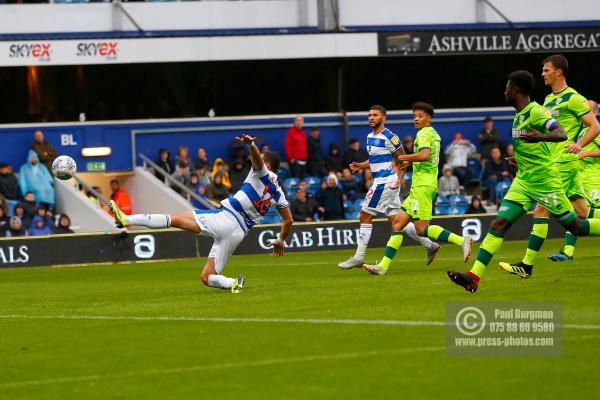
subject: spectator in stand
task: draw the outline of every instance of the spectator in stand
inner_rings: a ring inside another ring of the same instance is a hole
[[[46,222],[49,227],[53,229],[56,227],[54,211],[51,209],[47,209],[45,215]]]
[[[327,173],[324,162],[320,138],[320,132],[318,127],[311,128],[310,136],[307,140],[307,149],[308,155],[306,167],[306,172],[308,176],[318,176],[320,177],[326,175]]]
[[[483,206],[481,203],[481,200],[478,196],[474,195],[471,200],[470,206],[466,209],[466,214],[476,214],[487,213],[487,211]]]
[[[487,116],[484,120],[484,126],[482,130],[478,134],[477,138],[481,145],[481,161],[486,160],[490,158],[492,149],[498,147],[499,139],[499,134],[498,130],[494,126],[494,121],[491,116]]]
[[[356,181],[353,176],[349,168],[345,167],[342,171],[342,175],[339,179],[345,199],[349,199],[354,200],[359,196],[360,192],[360,185]]]
[[[296,190],[296,195],[295,199],[291,201],[291,210],[294,221],[305,222],[309,222],[313,221],[313,216],[316,211],[317,207],[317,203],[311,198],[307,196],[307,192],[303,188],[299,187]]]
[[[182,145],[178,147],[178,154],[176,158],[175,159],[175,165],[179,165],[182,161],[187,167],[192,167],[193,165],[191,157],[189,155],[189,148],[186,146]]]
[[[27,231],[27,236],[38,236],[49,235],[53,233],[53,231],[47,224],[44,217],[39,217],[41,216],[37,215],[32,219],[32,224]]]
[[[196,186],[199,184],[199,177],[196,172],[192,173],[191,172],[189,182],[187,186],[191,191],[194,191]]]
[[[1,193],[0,196],[0,209],[1,207],[8,216],[8,205],[7,201],[3,195]]]
[[[31,148],[38,156],[38,162],[42,163],[46,167],[48,172],[51,172],[52,168],[52,162],[57,157],[57,153],[53,146],[45,140],[44,133],[40,130],[36,130],[34,133],[34,141],[32,144]]]
[[[110,182],[112,192],[111,199],[116,203],[117,207],[127,215],[131,215],[132,211],[131,200],[125,191],[121,188],[118,180],[113,179]]]
[[[345,168],[354,162],[360,163],[368,160],[369,156],[368,152],[364,149],[360,149],[360,141],[356,138],[351,138],[349,141],[349,147],[345,154],[343,164]]]
[[[206,149],[203,147],[199,147],[197,150],[197,157],[198,157],[195,163],[195,169],[197,170],[203,168],[206,170],[210,170],[212,167],[212,163],[208,157],[207,154]]]
[[[220,204],[221,201],[229,197],[229,188],[224,184],[223,179],[223,175],[219,173],[214,176],[212,183],[206,188],[206,196],[216,205]]]
[[[17,216],[13,216],[10,220],[10,226],[6,234],[7,237],[18,237],[27,236],[27,233],[20,218]]]
[[[260,146],[260,153],[263,154],[270,152],[270,148],[268,144],[265,143]]]
[[[13,200],[19,200],[19,184],[17,179],[13,172],[12,165],[8,163],[0,163],[0,192],[6,199]]]
[[[53,219],[53,213],[49,210],[48,210],[46,206],[42,204],[40,204],[40,206],[36,209],[36,213],[34,217],[38,216],[44,219],[45,223],[50,229],[54,229],[55,225],[55,223]],[[48,215],[48,212],[50,212],[50,215]]]
[[[36,200],[35,195],[33,192],[27,192],[24,197],[24,201],[21,203],[23,206],[27,215],[28,215],[30,219],[32,218],[36,215],[37,211],[38,204]]]
[[[237,160],[241,160],[249,170],[252,164],[249,153],[246,150],[246,146],[240,146],[238,141],[236,148],[234,146],[232,158],[231,156],[229,160],[228,169],[230,173],[233,168],[233,163]]]
[[[414,152],[414,140],[412,136],[408,135],[407,135],[403,137],[403,147],[406,155],[407,154],[413,154]],[[406,171],[412,171],[412,163],[410,163],[410,164]]]
[[[305,177],[306,163],[308,157],[307,148],[307,139],[306,134],[303,128],[304,120],[302,116],[297,116],[294,121],[294,125],[288,129],[285,140],[285,150],[291,176],[302,179]]]
[[[203,167],[196,170],[196,173],[199,179],[199,183],[206,187],[211,183],[212,179],[210,172],[209,172]]]
[[[187,187],[191,186],[190,185],[190,172],[189,165],[183,162],[179,162],[177,168],[173,174],[172,173],[172,177],[178,182]],[[182,193],[182,190],[178,186],[173,186],[172,189],[179,193]]]
[[[439,178],[438,185],[438,193],[447,196],[455,195],[460,193],[460,185],[457,177],[453,175],[453,170],[450,166],[445,166],[443,170],[443,175]]]
[[[329,147],[330,147],[330,152],[328,156],[325,161],[325,166],[328,172],[341,173],[344,166],[342,156],[341,156],[339,147],[335,143],[331,143]]]
[[[54,181],[49,171],[44,166],[40,164],[38,156],[36,152],[31,149],[28,154],[28,161],[21,166],[19,173],[19,184],[21,193],[31,192],[35,194],[35,198],[37,202],[41,202],[46,204],[53,209],[55,201]]]
[[[486,162],[482,180],[482,186],[488,189],[489,193],[489,200],[496,205],[497,202],[496,184],[504,179],[511,180],[511,179],[506,160],[501,157],[501,152],[499,148],[496,147],[491,150],[491,158]]]
[[[199,183],[194,190],[195,194],[203,200],[206,204],[202,203],[194,198],[192,198],[192,205],[197,209],[208,209],[210,208],[206,205],[212,203],[210,199],[206,196],[206,187]]]
[[[15,216],[19,217],[19,221],[21,225],[24,229],[27,229],[31,225],[31,221],[33,217],[33,215],[27,213],[27,212],[25,208],[22,203],[18,203],[15,207],[13,211],[14,216]]]
[[[0,207],[0,237],[5,237],[9,228],[10,224],[8,215],[4,208]]]
[[[447,146],[445,152],[447,159],[447,165],[453,168],[453,172],[458,178],[461,185],[465,187],[467,186],[471,178],[467,167],[467,160],[468,156],[476,152],[476,148],[469,140],[464,138],[461,132],[457,131],[451,144]]]
[[[229,176],[231,183],[231,192],[237,192],[240,188],[246,179],[249,173],[249,169],[245,163],[243,159],[235,159],[232,165],[232,168],[229,174]]]
[[[159,158],[156,163],[159,167],[163,169],[168,175],[172,175],[175,169],[173,163],[170,158],[170,152],[164,148],[159,150]],[[166,178],[161,174],[155,171],[155,176],[160,179],[163,180]]]
[[[516,162],[514,159],[514,149],[513,144],[509,144],[506,148],[506,157],[507,165],[509,173],[511,180],[515,178],[517,173],[517,167]]]
[[[226,186],[228,190],[231,188],[231,183],[229,175],[227,171],[226,164],[222,158],[217,158],[214,163],[213,168],[211,174],[213,182],[217,174],[221,175],[221,179],[222,183]]]
[[[58,221],[58,226],[54,228],[54,234],[71,234],[75,232],[70,228],[71,224],[71,220],[67,214],[61,214]]]
[[[344,214],[343,195],[342,191],[338,186],[338,179],[336,174],[332,173],[327,177],[327,181],[326,187],[319,192],[319,205],[318,209],[321,219],[326,220],[339,220],[344,218]]]

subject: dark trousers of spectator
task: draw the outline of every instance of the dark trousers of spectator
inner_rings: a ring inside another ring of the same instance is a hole
[[[489,193],[489,200],[494,203],[497,203],[497,195],[496,186],[498,182],[497,178],[490,178],[488,179],[484,179],[482,182],[482,186],[488,189]]]
[[[301,179],[304,179],[306,172],[306,164],[303,165],[297,162],[289,163],[290,175],[293,177]]]
[[[470,181],[470,174],[468,168],[464,167],[453,167],[453,175],[454,175],[458,178],[460,185],[466,188]]]

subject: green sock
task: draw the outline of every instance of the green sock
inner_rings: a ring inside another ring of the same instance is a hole
[[[386,245],[384,252],[384,256],[382,260],[378,264],[380,268],[387,270],[398,249],[399,249],[401,245],[403,240],[403,236],[401,232],[392,232],[391,236]]]
[[[459,246],[463,244],[464,238],[449,231],[440,226],[434,225],[429,225],[425,230],[424,234],[431,239],[444,242],[449,242],[455,244]]]
[[[488,233],[478,251],[475,263],[470,271],[471,272],[479,277],[481,277],[494,254],[501,248],[504,239],[504,235],[493,230],[489,229]]]
[[[584,234],[583,236],[589,236],[587,235],[596,236],[600,236],[600,219],[586,219],[582,220],[582,230]]]
[[[574,252],[577,239],[577,237],[573,235],[569,232],[568,231],[565,235],[565,245],[563,249],[563,253],[570,257],[573,257]]]
[[[590,207],[589,210],[587,218],[590,219],[600,219],[600,209],[597,209],[593,207]]]
[[[533,220],[533,228],[530,234],[528,242],[528,247],[525,255],[522,261],[524,264],[533,265],[538,253],[542,246],[547,236],[548,230],[548,225],[549,219],[542,217],[538,218],[534,217]]]

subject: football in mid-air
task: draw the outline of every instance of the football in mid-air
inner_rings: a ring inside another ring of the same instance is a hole
[[[71,178],[75,175],[77,167],[75,162],[72,158],[68,156],[63,155],[58,157],[53,161],[52,168],[52,172],[55,177],[61,180],[67,180]]]

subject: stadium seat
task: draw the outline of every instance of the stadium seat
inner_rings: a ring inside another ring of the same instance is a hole
[[[351,175],[353,176],[353,178],[354,182],[358,184],[362,184],[364,180],[364,178],[362,174],[359,173]]]
[[[450,214],[453,215],[460,215],[465,214],[469,206],[469,203],[465,197],[461,195],[452,195],[450,198],[451,207]]]
[[[14,200],[8,200],[7,198],[6,202],[8,210],[8,215],[12,217],[13,215],[15,206],[19,203],[18,201]]]
[[[307,183],[308,187],[316,187],[318,188],[320,186],[321,178],[316,176],[307,176],[305,179]]]
[[[451,213],[451,207],[452,209],[451,203],[449,198],[441,194],[439,194],[435,202],[435,207],[434,207],[436,216],[437,215],[447,215]]]
[[[497,198],[498,201],[501,201],[508,191],[511,185],[511,183],[508,179],[504,179],[496,184],[496,188]]]
[[[295,190],[298,186],[299,180],[298,178],[290,177],[291,178],[286,178],[283,182],[285,190],[289,193],[290,191]]]

